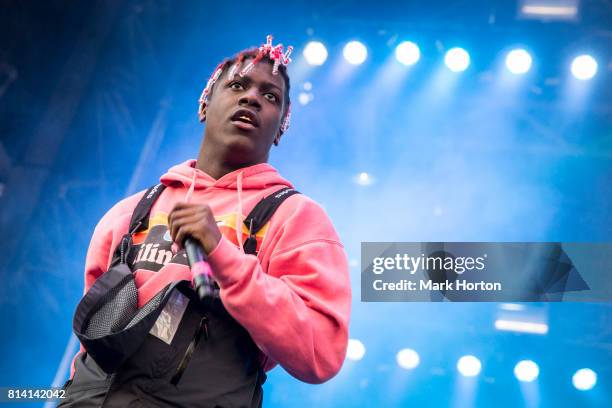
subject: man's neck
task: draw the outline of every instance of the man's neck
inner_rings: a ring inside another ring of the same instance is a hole
[[[268,156],[251,162],[245,162],[240,154],[226,147],[210,143],[205,134],[204,135],[195,166],[197,169],[201,170],[216,180],[227,174],[239,169],[262,163],[268,162]]]
[[[213,160],[209,160],[205,158],[200,155],[197,160],[195,167],[209,175],[216,180],[233,171],[237,170],[239,167],[230,166],[229,164],[220,162]]]
[[[242,163],[236,162],[227,157],[227,155],[222,152],[217,152],[210,149],[205,149],[203,145],[199,153],[195,166],[197,169],[201,170],[216,180],[220,179],[223,176],[236,170],[257,164],[260,162],[248,163]]]

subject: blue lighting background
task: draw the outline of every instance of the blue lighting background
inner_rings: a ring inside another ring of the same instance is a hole
[[[579,23],[544,23],[517,19],[515,1],[330,2],[217,2],[150,0],[71,2],[55,0],[46,2],[10,2],[2,16],[0,59],[0,218],[4,247],[0,268],[0,350],[0,386],[47,386],[63,379],[60,368],[71,332],[72,313],[83,291],[83,262],[92,231],[104,212],[120,199],[153,184],[171,165],[196,156],[204,129],[197,119],[197,100],[210,73],[219,61],[246,47],[260,45],[268,34],[296,48],[292,65],[292,127],[272,153],[270,162],[300,190],[322,204],[335,224],[349,255],[353,293],[351,337],[362,342],[367,351],[360,361],[347,360],[341,372],[328,383],[316,386],[300,383],[279,368],[271,372],[264,387],[266,407],[409,406],[609,406],[612,392],[612,307],[608,304],[526,304],[521,314],[543,320],[551,329],[543,336],[496,331],[494,325],[502,304],[361,304],[359,252],[361,241],[560,241],[603,242],[612,240],[612,50],[610,46],[612,7],[607,1],[583,1]],[[514,45],[527,46],[535,60],[532,71],[522,78],[512,77],[503,70],[503,54]],[[599,61],[599,74],[591,81],[579,82],[569,76],[569,61],[577,52],[591,52]],[[472,64],[466,72],[454,75],[443,66],[443,51],[459,45],[471,52]],[[405,38],[418,43],[422,59],[412,68],[403,67],[393,59],[394,47]],[[321,40],[329,49],[329,58],[322,67],[309,67],[300,53],[309,40]],[[353,38],[365,43],[370,54],[363,65],[352,67],[342,60],[342,45]],[[475,354],[483,363],[482,373],[472,380],[460,377],[454,365],[463,354]],[[515,363],[530,358],[540,366],[540,376],[535,383],[520,384],[512,374]],[[572,387],[572,373],[586,366],[599,373],[595,389],[583,393]],[[395,361],[396,352],[408,346],[420,354],[421,364],[411,372],[401,369]],[[362,171],[371,175],[371,186],[354,182]],[[298,103],[302,91],[313,96],[307,105]]]

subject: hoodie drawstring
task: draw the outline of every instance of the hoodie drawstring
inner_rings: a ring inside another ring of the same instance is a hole
[[[244,251],[243,247],[242,236],[243,236],[242,229],[243,222],[242,202],[241,194],[242,192],[242,180],[243,172],[240,172],[237,176],[237,183],[238,205],[236,217],[236,233],[237,241],[241,250]]]
[[[184,198],[185,202],[189,202],[194,191],[195,186],[195,182],[197,173],[196,174],[196,170],[194,167],[192,175],[191,183],[187,192]],[[172,243],[172,253],[175,254],[179,251],[179,247],[176,243]]]
[[[236,235],[237,241],[241,250],[244,251],[243,244],[243,223],[242,192],[242,188],[243,172],[239,172],[237,176],[237,191],[238,201],[236,215],[236,225],[235,223]],[[188,190],[185,196],[185,203],[190,201],[194,191],[196,181],[197,171],[194,167],[192,174],[192,177],[190,185]]]
[[[186,194],[185,198],[185,202],[189,202],[194,191],[196,178],[197,174],[197,170],[194,168],[193,170],[191,183],[189,188]]]

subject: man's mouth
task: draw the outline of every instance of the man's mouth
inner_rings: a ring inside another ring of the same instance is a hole
[[[234,125],[240,128],[245,129],[253,129],[259,126],[259,123],[256,114],[255,114],[249,110],[245,109],[240,109],[234,113],[230,119]]]

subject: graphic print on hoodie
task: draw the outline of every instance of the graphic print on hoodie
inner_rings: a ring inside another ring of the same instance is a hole
[[[171,263],[188,266],[188,262],[184,248],[176,253],[168,227],[168,214],[163,212],[159,212],[150,216],[148,229],[134,234],[132,242],[132,251],[137,251],[137,255],[134,259],[133,266],[133,270],[144,269],[154,272],[158,272],[162,267],[171,262]],[[232,213],[214,217],[223,236],[238,247],[239,245],[236,238],[236,231],[235,227],[236,215]],[[261,248],[261,243],[269,225],[269,221],[256,233],[257,247],[257,251]],[[249,232],[243,223],[243,235],[246,237]]]

